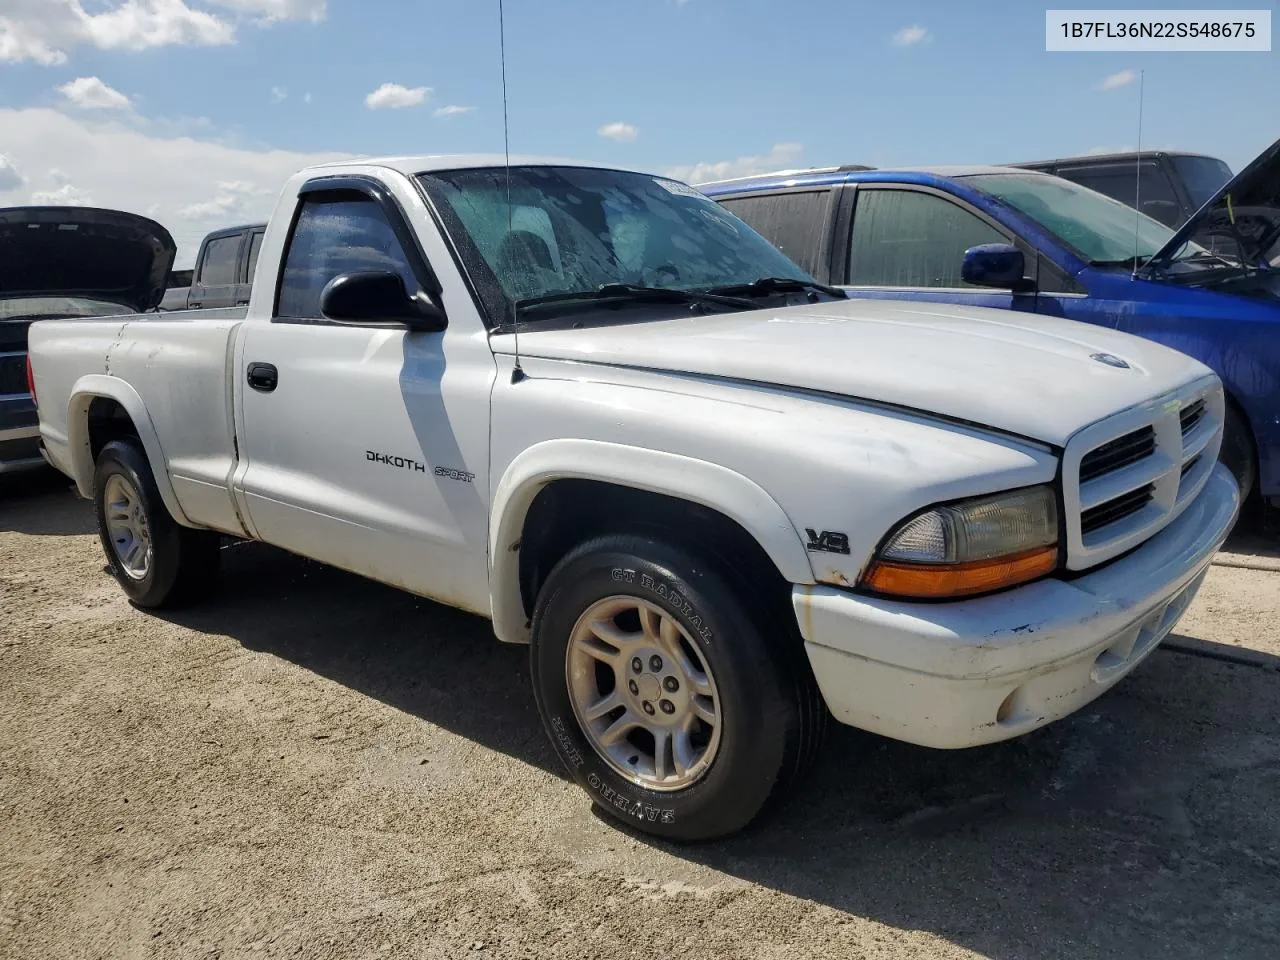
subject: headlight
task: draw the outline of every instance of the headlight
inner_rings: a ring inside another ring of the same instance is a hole
[[[1050,487],[1041,486],[932,508],[901,523],[880,548],[862,580],[863,585],[882,594],[924,599],[944,599],[989,592],[1031,580],[1052,572],[1058,565],[1059,525],[1055,494]]]

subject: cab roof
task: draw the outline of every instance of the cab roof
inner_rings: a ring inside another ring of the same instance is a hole
[[[356,157],[323,163],[306,169],[307,173],[352,167],[379,167],[393,170],[408,176],[436,171],[475,168],[501,167],[509,161],[502,153],[487,154],[473,153],[469,154],[446,154],[373,157]],[[614,165],[564,158],[533,155],[512,155],[509,159],[511,166],[566,166],[605,169],[621,169]]]

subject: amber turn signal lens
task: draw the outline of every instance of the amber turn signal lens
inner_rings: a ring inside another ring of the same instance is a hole
[[[1058,565],[1058,547],[1048,546],[1004,557],[956,564],[918,564],[876,561],[862,580],[865,586],[880,593],[916,599],[947,599],[989,592],[1033,580],[1053,571]]]

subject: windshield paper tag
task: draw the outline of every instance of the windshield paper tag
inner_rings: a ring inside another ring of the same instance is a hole
[[[655,183],[671,194],[679,196],[685,196],[703,199],[705,196],[692,187],[680,182],[658,178],[653,178]]]

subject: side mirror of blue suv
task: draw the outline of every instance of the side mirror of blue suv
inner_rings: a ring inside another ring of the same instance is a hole
[[[989,243],[969,247],[964,253],[961,272],[964,282],[978,286],[1006,289],[1016,291],[1033,288],[1033,284],[1025,277],[1025,258],[1021,250],[1011,244],[1001,243]]]

